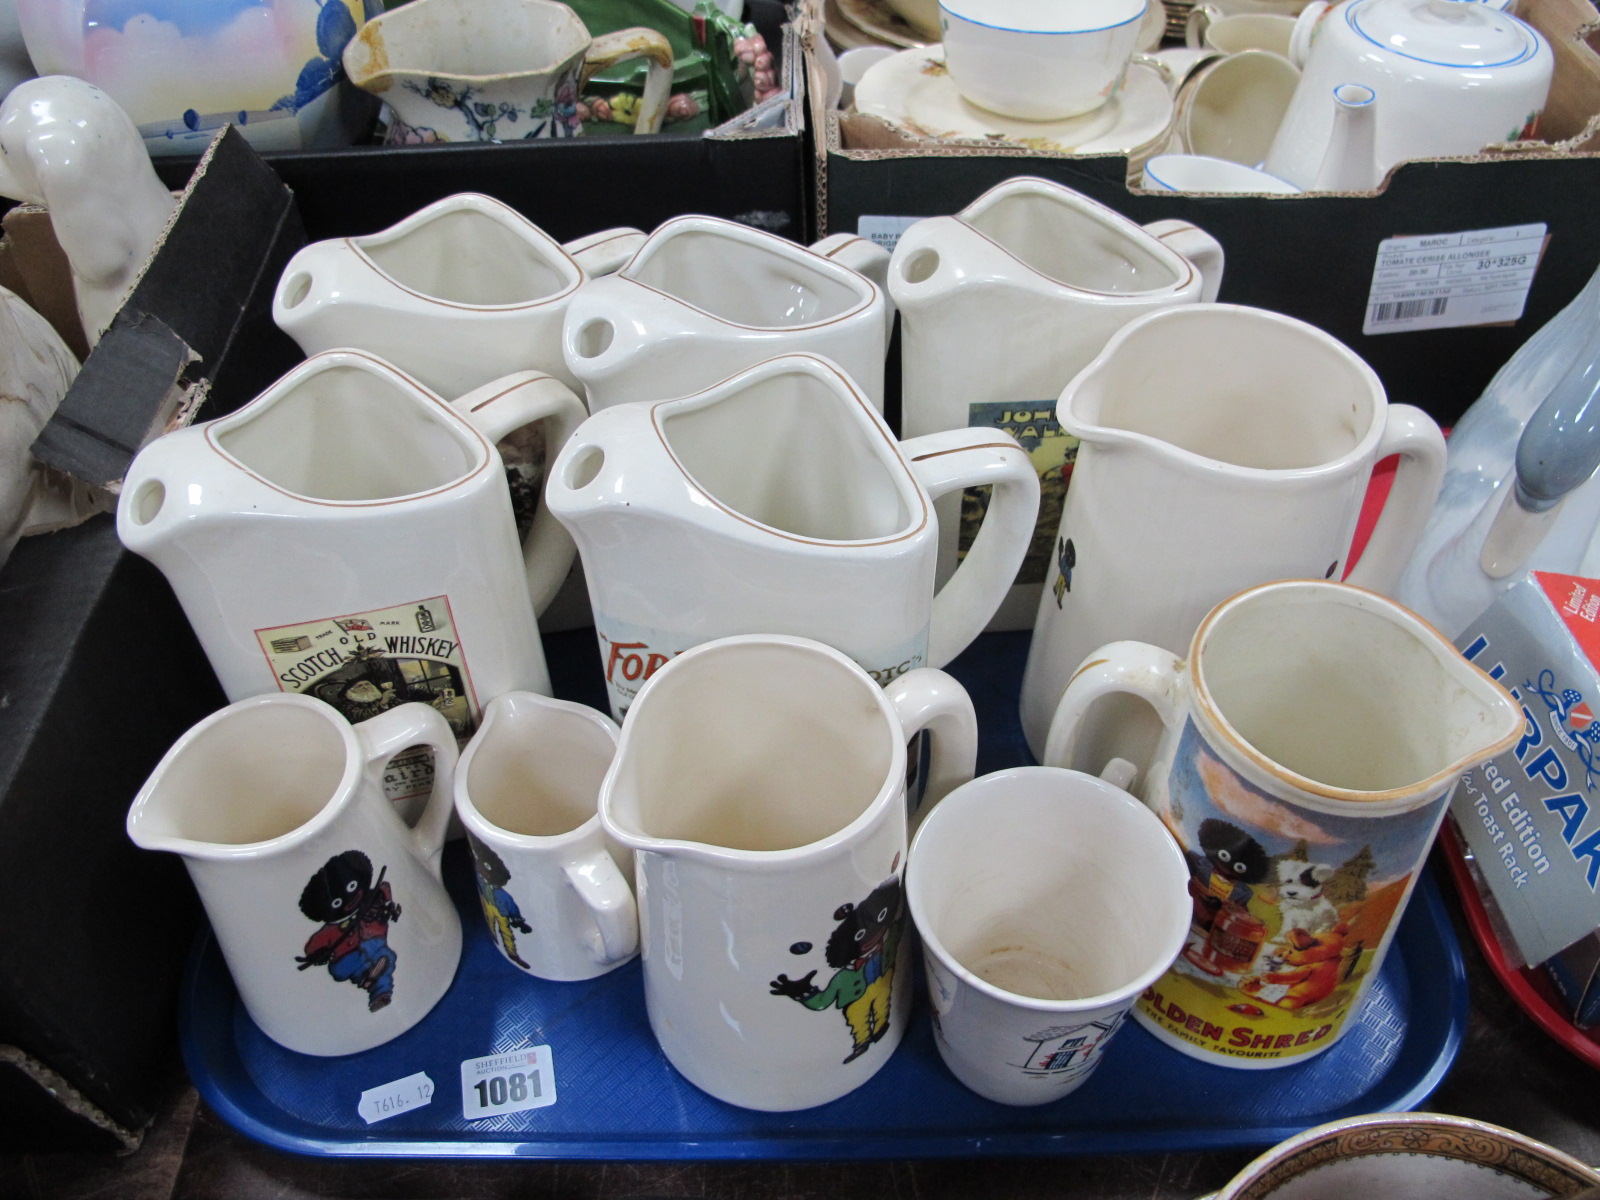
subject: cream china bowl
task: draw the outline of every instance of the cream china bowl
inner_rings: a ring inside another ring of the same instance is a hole
[[[972,105],[961,96],[946,71],[941,45],[903,51],[869,68],[855,88],[856,111],[871,114],[912,135],[932,139],[999,139],[1054,153],[1087,154],[1137,153],[1149,150],[1164,137],[1173,117],[1173,99],[1160,73],[1137,58],[1129,68],[1122,89],[1107,104],[1088,114],[1056,121],[1033,121],[1007,118]]]
[[[1209,1200],[1302,1200],[1332,1196],[1413,1196],[1470,1197],[1474,1200],[1542,1200],[1573,1195],[1600,1183],[1600,1174],[1558,1150],[1505,1128],[1470,1119],[1430,1113],[1398,1113],[1350,1117],[1314,1127],[1272,1148],[1250,1163]]]
[[[1302,190],[1262,171],[1228,160],[1200,155],[1167,154],[1154,156],[1145,163],[1142,182],[1146,188],[1162,191],[1231,194],[1299,194]]]

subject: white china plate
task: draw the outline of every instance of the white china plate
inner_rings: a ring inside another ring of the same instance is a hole
[[[942,45],[905,50],[870,67],[855,87],[856,111],[871,114],[915,136],[937,140],[958,139],[1000,140],[1047,152],[1065,154],[1133,154],[1150,148],[1165,136],[1174,114],[1173,98],[1158,72],[1137,62],[1130,66],[1122,89],[1109,103],[1089,114],[1056,121],[1028,121],[1009,118],[972,105],[961,96],[945,69]]]
[[[927,44],[922,34],[896,12],[883,0],[835,0],[840,15],[851,25],[882,43],[903,48],[919,48]]]

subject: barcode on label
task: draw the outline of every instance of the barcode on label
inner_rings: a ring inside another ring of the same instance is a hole
[[[1435,297],[1431,298],[1374,304],[1371,308],[1370,320],[1373,324],[1428,316],[1436,316],[1445,312],[1449,301],[1449,297]]]

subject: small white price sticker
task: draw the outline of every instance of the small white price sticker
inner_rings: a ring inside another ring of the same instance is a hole
[[[430,1105],[435,1085],[424,1071],[406,1077],[362,1092],[358,1104],[358,1113],[366,1123],[371,1124],[413,1109]]]
[[[466,1120],[477,1120],[547,1106],[555,1103],[557,1098],[552,1056],[548,1046],[535,1046],[461,1062],[461,1084],[463,1113]]]
[[[893,252],[901,234],[912,225],[924,218],[916,217],[907,217],[862,215],[858,220],[856,235],[867,239],[889,251]]]
[[[1436,235],[1388,238],[1379,245],[1363,327],[1364,335],[1511,322],[1520,318],[1543,249],[1547,228],[1543,223]]]

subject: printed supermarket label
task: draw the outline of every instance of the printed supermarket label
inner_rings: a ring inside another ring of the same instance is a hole
[[[397,606],[255,630],[258,642],[282,691],[313,696],[331,705],[354,724],[410,701],[426,703],[444,715],[459,743],[468,739],[477,727],[480,712],[447,596],[436,596]],[[385,796],[396,803],[429,794],[433,776],[432,754],[421,747],[404,751],[385,765]]]
[[[466,1120],[479,1120],[552,1105],[557,1101],[555,1074],[549,1046],[533,1046],[462,1062],[460,1067],[463,1115]]]
[[[1520,318],[1547,239],[1547,225],[1533,224],[1444,234],[1388,238],[1379,245],[1362,329],[1367,335],[1512,322]]]
[[[858,236],[865,238],[891,252],[894,250],[901,235],[912,225],[925,218],[908,216],[863,215],[858,219],[856,232]]]
[[[435,1085],[426,1072],[418,1072],[404,1078],[363,1091],[358,1102],[358,1114],[369,1125],[411,1110],[431,1105]]]

